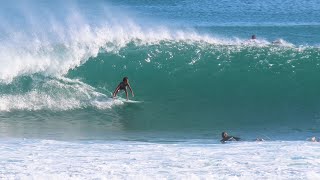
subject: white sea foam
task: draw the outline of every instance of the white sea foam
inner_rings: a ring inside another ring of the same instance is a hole
[[[32,91],[24,93],[14,94],[6,94],[0,95],[0,111],[25,110],[52,110],[56,111],[76,109],[90,107],[94,107],[100,109],[106,109],[110,108],[115,105],[122,105],[123,101],[119,100],[115,100],[109,97],[104,94],[100,93],[94,88],[76,79],[74,80],[60,77],[59,79],[53,79],[35,83],[36,85]]]
[[[171,144],[134,142],[122,141],[104,141],[96,142],[92,141],[80,142],[66,142],[47,140],[1,140],[0,153],[6,155],[1,157],[0,166],[0,178],[9,179],[107,179],[320,179],[320,158],[319,143],[305,142],[249,142],[225,144],[205,144],[199,143],[193,144],[189,143]]]

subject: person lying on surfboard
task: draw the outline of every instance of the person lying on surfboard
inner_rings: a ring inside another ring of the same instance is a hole
[[[121,90],[124,90],[125,91],[127,100],[129,100],[128,97],[127,87],[129,87],[129,88],[131,92],[133,98],[134,96],[134,94],[132,89],[129,83],[128,77],[124,77],[122,83],[121,81],[115,90],[113,94],[113,97],[116,97],[118,92]]]
[[[229,136],[227,132],[222,132],[221,137],[222,135],[222,139],[220,141],[221,143],[225,143],[229,141],[241,141],[242,139],[238,137],[233,136]],[[254,141],[265,141],[265,140],[261,138],[258,138],[254,139]]]
[[[221,137],[222,135],[222,139],[220,140],[222,144],[223,143],[224,143],[228,141],[238,141],[241,139],[238,137],[230,136],[226,133],[228,132],[222,132]]]

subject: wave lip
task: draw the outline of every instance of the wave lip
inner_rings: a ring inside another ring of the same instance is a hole
[[[38,73],[48,76],[64,76],[71,70],[82,65],[91,58],[95,58],[102,50],[109,53],[117,53],[132,43],[137,46],[154,45],[169,42],[179,43],[180,42],[192,44],[198,43],[203,44],[228,46],[232,45],[236,46],[243,45],[264,46],[273,44],[262,39],[250,44],[247,40],[236,38],[224,38],[218,37],[208,34],[202,34],[192,29],[175,28],[156,25],[145,25],[137,23],[135,20],[129,18],[125,19],[118,18],[109,14],[103,19],[99,19],[94,23],[89,21],[86,16],[74,10],[69,10],[63,20],[59,19],[56,14],[41,18],[48,19],[48,25],[44,25],[42,20],[36,16],[32,17],[33,22],[31,24],[28,19],[24,19],[26,26],[24,31],[15,27],[9,31],[8,38],[0,39],[0,81],[9,83],[16,77]],[[287,44],[282,39],[276,42],[283,46]],[[43,26],[45,28],[34,28]]]

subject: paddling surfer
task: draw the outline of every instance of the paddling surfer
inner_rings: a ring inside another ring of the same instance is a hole
[[[222,135],[222,139],[220,141],[221,143],[225,143],[227,141],[240,141],[240,138],[239,137],[231,136],[228,135],[227,132],[222,132],[221,137]]]

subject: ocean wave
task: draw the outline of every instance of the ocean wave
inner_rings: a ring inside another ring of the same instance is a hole
[[[281,39],[272,43],[265,39],[249,40],[238,38],[229,38],[217,37],[208,33],[200,33],[192,29],[176,28],[159,25],[146,25],[142,24],[137,20],[123,15],[118,17],[118,15],[123,13],[113,10],[107,5],[103,5],[102,12],[103,18],[98,18],[93,22],[80,10],[73,5],[69,5],[70,7],[66,9],[65,15],[61,18],[59,14],[45,14],[39,17],[36,11],[29,11],[28,8],[22,10],[17,8],[17,10],[21,16],[20,20],[24,27],[17,27],[9,23],[1,27],[0,32],[7,35],[0,39],[0,82],[9,83],[16,77],[38,73],[48,76],[62,76],[67,74],[71,70],[82,65],[91,58],[94,58],[102,51],[109,53],[118,53],[132,44],[139,47],[158,45],[165,43],[179,44],[179,43],[199,46],[200,49],[206,46],[236,46],[232,50],[237,51],[238,47],[249,46],[258,47],[262,48],[266,46],[277,46],[294,48],[294,45]],[[31,3],[29,9],[33,8]],[[58,3],[58,7],[63,6]]]

